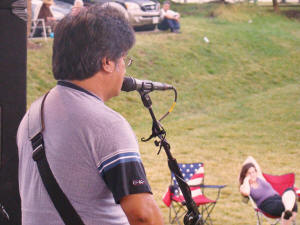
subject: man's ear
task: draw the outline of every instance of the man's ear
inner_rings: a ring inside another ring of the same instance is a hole
[[[105,58],[102,58],[102,67],[105,72],[112,73],[114,71],[115,67],[115,62],[111,60],[110,61],[107,57],[103,57]]]

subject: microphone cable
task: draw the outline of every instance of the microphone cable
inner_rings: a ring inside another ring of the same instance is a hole
[[[172,89],[174,92],[174,101],[172,105],[168,111],[158,120],[160,122],[170,114],[173,110],[176,104],[177,100],[177,91],[174,86]]]
[[[150,81],[144,80],[146,81],[136,79],[131,76],[126,76],[128,77],[124,77],[124,79],[121,90],[124,91],[128,92],[133,91],[135,90],[139,92],[142,90],[143,91],[147,91],[145,92],[149,93],[155,90],[153,87],[149,89],[149,86],[147,89],[143,90],[143,86],[144,84],[143,82],[151,82],[149,83],[153,85],[152,82],[154,81]],[[164,88],[160,89],[156,89],[162,91],[163,91],[172,89],[174,92],[174,101],[172,105],[169,109],[158,121],[159,122],[160,122],[170,114],[173,110],[176,104],[177,100],[177,91],[174,86],[168,85],[166,86],[168,86],[165,90]],[[137,87],[137,81],[142,82],[142,83],[143,84],[138,84],[142,86],[142,87],[138,88]],[[162,83],[161,83],[163,85],[167,85]],[[140,88],[141,90],[139,90]]]

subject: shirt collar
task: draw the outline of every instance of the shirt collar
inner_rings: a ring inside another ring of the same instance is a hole
[[[74,89],[78,91],[80,91],[85,93],[96,98],[101,101],[103,100],[99,97],[90,92],[83,88],[75,84],[68,81],[63,80],[59,80],[57,83],[57,85],[63,86]]]

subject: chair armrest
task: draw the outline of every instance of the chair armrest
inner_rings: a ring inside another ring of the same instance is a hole
[[[255,209],[253,210],[257,210],[258,208],[256,204],[252,198],[251,197],[250,195],[249,198],[249,199],[251,203],[253,208]]]
[[[208,188],[221,189],[227,186],[228,185],[205,185],[201,184],[199,185],[190,185],[190,187],[195,187]]]
[[[203,188],[210,188],[221,189],[227,186],[228,185],[199,185]]]

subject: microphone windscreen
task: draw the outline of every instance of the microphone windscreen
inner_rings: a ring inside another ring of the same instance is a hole
[[[125,75],[123,82],[121,90],[124,91],[128,92],[136,90],[136,83],[134,79],[135,78],[130,77],[126,77]]]

